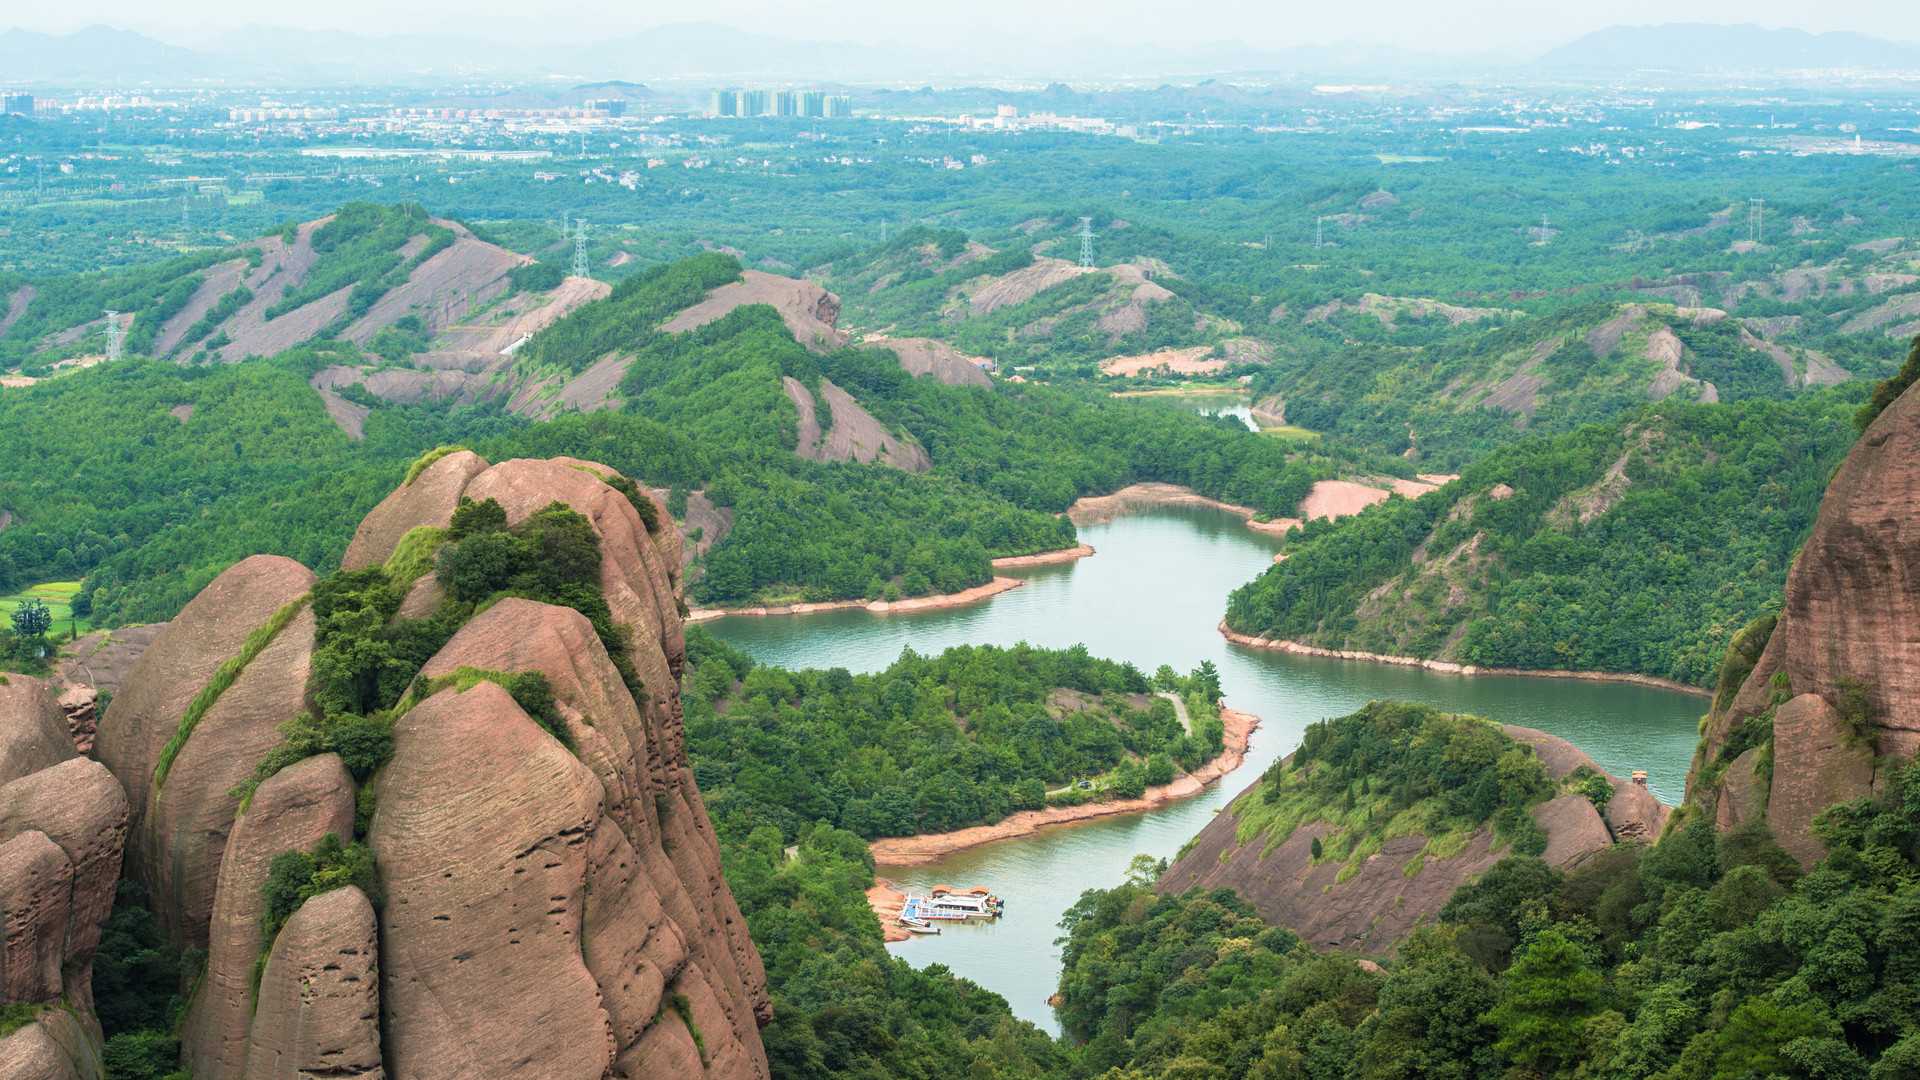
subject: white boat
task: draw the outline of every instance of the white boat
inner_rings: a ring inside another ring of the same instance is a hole
[[[966,893],[957,893],[944,889],[935,889],[928,895],[914,895],[907,897],[901,920],[923,920],[963,921],[976,918],[994,919],[1003,913],[1005,903],[982,888]]]
[[[919,935],[937,935],[941,932],[939,928],[925,925],[909,925],[905,927],[909,933]]]

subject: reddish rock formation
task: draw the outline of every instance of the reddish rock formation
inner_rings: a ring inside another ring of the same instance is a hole
[[[1239,820],[1230,803],[1199,833],[1190,849],[1157,881],[1156,888],[1166,891],[1227,886],[1255,905],[1269,922],[1290,927],[1315,948],[1342,948],[1377,954],[1388,953],[1408,931],[1434,918],[1453,892],[1509,854],[1503,845],[1497,851],[1490,829],[1474,834],[1465,851],[1447,860],[1421,854],[1429,838],[1417,834],[1385,840],[1378,853],[1363,860],[1356,875],[1339,882],[1345,864],[1328,859],[1316,864],[1311,857],[1312,840],[1330,834],[1332,826],[1319,822],[1303,825],[1263,856],[1272,838],[1262,834],[1241,845],[1236,836]],[[1615,841],[1618,830],[1605,821],[1585,796],[1568,793],[1535,807],[1535,818],[1549,838],[1543,858],[1553,865],[1568,866]],[[1562,739],[1536,730],[1509,726],[1502,729],[1512,738],[1532,745],[1551,777],[1561,779],[1583,764],[1606,776],[1585,754]],[[1616,801],[1627,797],[1633,814],[1663,818],[1665,809],[1643,788],[1615,779]],[[1637,803],[1636,791],[1659,809],[1658,815]],[[1258,789],[1258,781],[1236,797],[1236,803]]]
[[[194,1076],[236,1079],[303,1074],[429,1077],[766,1077],[768,1069],[757,1031],[772,1016],[762,966],[720,872],[718,847],[687,764],[677,687],[685,648],[680,612],[681,541],[658,499],[652,535],[608,468],[590,462],[515,460],[492,466],[465,451],[441,458],[370,513],[349,550],[349,565],[379,565],[412,527],[447,524],[461,496],[498,499],[515,525],[557,500],[591,520],[601,543],[601,588],[615,620],[633,629],[630,656],[644,692],[632,694],[590,623],[576,611],[508,597],[465,625],[421,673],[430,678],[464,667],[546,674],[575,753],[539,726],[495,683],[444,690],[395,720],[395,758],[377,777],[369,844],[384,893],[376,936],[369,900],[349,888],[307,900],[275,939],[256,1002],[251,988],[263,883],[273,856],[352,829],[357,793],[335,757],[311,758],[263,782],[237,823],[231,789],[282,739],[275,726],[303,708],[315,622],[303,609],[201,718],[160,785],[150,783],[155,763],[189,702],[249,630],[312,585],[311,575],[249,560],[224,574],[153,642],[101,725],[102,757],[127,777],[147,782],[128,874],[152,884],[163,919],[178,939],[209,944],[208,971],[182,1034]],[[407,602],[425,610],[438,587],[428,579]]]
[[[1920,397],[1910,390],[1886,408],[1862,436],[1828,486],[1816,522],[1789,575],[1782,611],[1772,628],[1760,624],[1735,638],[1688,782],[1688,800],[1725,826],[1763,813],[1782,844],[1808,865],[1825,854],[1806,828],[1814,815],[1831,803],[1871,792],[1874,785],[1874,755],[1912,757],[1920,750],[1920,512]],[[1721,752],[1745,721],[1774,716],[1771,779],[1760,792],[1747,754],[1727,763]],[[1846,728],[1863,720],[1880,730],[1872,747],[1854,744]],[[1846,721],[1835,710],[1841,708],[1866,714]]]
[[[234,823],[221,860],[209,929],[207,966],[182,1032],[183,1058],[198,1080],[237,1078],[254,1072],[247,1055],[256,1009],[254,993],[255,964],[260,952],[260,919],[265,908],[261,893],[273,857],[290,850],[312,850],[328,832],[350,841],[354,827],[356,791],[338,755],[326,754],[298,763],[265,780],[256,791],[246,812]],[[269,1003],[263,991],[260,1008]]]
[[[0,1073],[8,1080],[98,1080],[103,1075],[102,1048],[97,1025],[93,1031],[75,1014],[62,1008],[51,1007],[40,1010],[32,1021],[0,1042]]]
[[[232,752],[204,745],[191,759],[206,765],[191,771],[198,777],[230,776],[214,788],[170,797],[166,829],[156,828],[154,776],[165,744],[173,738],[190,704],[224,662],[238,654],[247,635],[309,589],[316,579],[310,570],[287,558],[261,555],[246,559],[221,574],[180,613],[143,653],[100,722],[95,754],[125,787],[133,818],[128,847],[128,874],[146,886],[158,901],[174,898],[173,887],[196,898],[197,925],[179,920],[172,902],[159,902],[156,913],[162,926],[185,939],[203,945],[219,851],[236,805],[225,793],[260,757]],[[305,679],[304,667],[287,687],[289,672],[261,674],[252,680],[242,699],[283,705],[289,692],[298,697]],[[271,716],[235,716],[231,707],[223,712],[222,728],[250,728],[248,746],[274,746],[273,727],[293,715],[290,710]],[[181,834],[173,830],[182,828],[199,851],[190,868],[199,880],[182,879],[175,871],[170,841]],[[278,655],[303,643],[297,627],[289,627],[270,651]],[[190,831],[199,824],[215,829],[217,837],[192,840]],[[312,629],[309,621],[303,645],[310,650]],[[226,820],[218,821],[218,805],[224,800]]]
[[[276,938],[260,980],[260,1005],[253,1015],[246,1057],[245,1080],[302,1080],[309,1077],[384,1079],[379,1023],[376,916],[372,905],[359,889],[349,886],[313,898],[294,912]]]
[[[63,988],[61,960],[71,913],[73,867],[63,850],[41,831],[25,831],[0,844],[0,988],[7,1002],[54,1004],[60,1000]]]
[[[97,730],[97,714],[98,690],[89,686],[69,686],[61,694],[57,702],[64,713],[68,734],[76,752],[83,756],[90,755]]]
[[[0,686],[0,785],[57,764],[74,756],[75,751],[62,710],[52,688],[41,679],[16,674],[5,676],[7,683]]]
[[[1741,753],[1730,764],[1723,780],[1721,795],[1717,810],[1716,825],[1723,830],[1750,819],[1766,815],[1770,785],[1756,773],[1760,749],[1754,746]]]
[[[343,569],[358,569],[383,562],[390,557],[406,533],[417,526],[447,526],[461,494],[472,478],[487,468],[489,464],[477,454],[462,450],[447,455],[429,465],[410,483],[398,488],[373,509],[361,523],[342,560]]]
[[[128,804],[120,784],[96,761],[73,758],[0,787],[0,842],[32,830],[43,833],[62,849],[72,868],[69,926],[64,930],[64,970],[74,975],[75,984],[67,988],[90,1011],[90,969],[102,925],[111,913],[128,823]]]
[[[1774,769],[1765,814],[1779,842],[1806,867],[1825,857],[1824,846],[1808,831],[1814,817],[1827,806],[1871,794],[1874,776],[1874,755],[1869,745],[1853,743],[1834,709],[1818,694],[1804,693],[1779,706],[1774,721]]]

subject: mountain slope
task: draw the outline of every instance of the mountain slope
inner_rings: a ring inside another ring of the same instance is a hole
[[[1393,499],[1350,520],[1311,523],[1291,541],[1284,560],[1232,595],[1224,625],[1241,636],[1334,649],[1437,659],[1486,667],[1636,672],[1703,686],[1712,680],[1732,633],[1777,601],[1794,554],[1813,521],[1826,480],[1853,437],[1849,419],[1863,388],[1856,384],[1785,403],[1753,400],[1715,408],[1671,403],[1641,406],[1624,421],[1498,450],[1464,471],[1462,478],[1415,502]]]

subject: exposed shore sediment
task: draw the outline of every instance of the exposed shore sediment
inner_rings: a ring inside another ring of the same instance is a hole
[[[1255,637],[1233,632],[1223,620],[1217,628],[1227,640],[1236,644],[1305,656],[1364,661],[1419,668],[1450,674],[1512,676],[1632,683],[1702,697],[1712,697],[1711,690],[1673,680],[1634,673],[1488,667],[1442,660],[1315,647],[1290,640]]]
[[[1192,774],[1177,777],[1169,784],[1150,788],[1139,798],[1016,812],[995,825],[981,826],[944,833],[879,839],[869,845],[879,866],[909,867],[921,865],[953,852],[996,841],[1034,835],[1042,826],[1062,824],[1103,816],[1151,810],[1174,800],[1197,794],[1211,782],[1237,769],[1243,763],[1250,737],[1261,721],[1256,715],[1223,708],[1224,751]]]
[[[1092,546],[1082,543],[1070,548],[1053,550],[1030,555],[1005,557],[993,559],[992,564],[995,569],[1066,563],[1093,555],[1097,552]]]
[[[699,622],[735,615],[758,616],[808,614],[828,611],[861,609],[878,614],[911,612],[966,605],[1023,586],[1025,582],[1016,578],[994,577],[989,583],[956,593],[889,601],[848,600],[786,605],[693,609],[686,618],[686,622]]]

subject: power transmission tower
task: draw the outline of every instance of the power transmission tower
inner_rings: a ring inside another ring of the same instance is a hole
[[[183,229],[189,227],[189,217],[190,195],[188,191],[183,190],[181,224]]]
[[[880,242],[884,245],[887,241],[887,219],[883,218],[881,224],[882,224]]]
[[[120,360],[122,353],[122,327],[119,321],[119,312],[110,310],[105,312],[106,318],[105,332],[107,343],[107,360],[111,362]]]
[[[1541,224],[1539,230],[1539,241],[1544,244],[1548,242],[1550,238],[1550,233],[1548,220],[1548,216],[1543,213]]]
[[[1093,267],[1093,250],[1092,246],[1094,235],[1091,225],[1091,217],[1081,216],[1082,227],[1079,234],[1081,241],[1080,260],[1079,265],[1083,267]]]
[[[575,248],[572,274],[577,277],[590,277],[586,246],[586,223],[583,217],[577,221],[578,229],[575,238]]]
[[[1316,218],[1316,236],[1315,247],[1317,251],[1323,247],[1324,240],[1323,236],[1324,232],[1323,227],[1324,215]]]
[[[1764,199],[1758,198],[1750,198],[1750,212],[1749,216],[1750,232],[1750,239],[1757,243],[1761,242],[1763,235],[1763,209]]]

